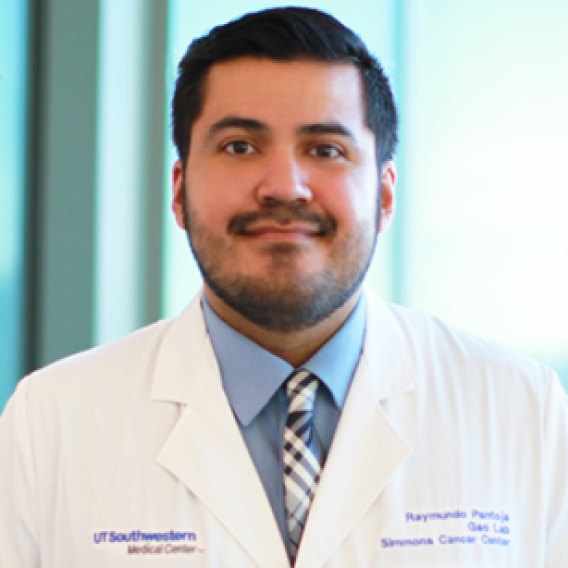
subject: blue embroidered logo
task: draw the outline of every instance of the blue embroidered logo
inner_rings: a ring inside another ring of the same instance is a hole
[[[147,532],[139,530],[133,530],[129,532],[107,531],[101,531],[93,533],[93,539],[95,544],[100,545],[127,543],[126,554],[190,554],[196,552],[204,552],[204,549],[197,545],[197,537],[195,532],[176,531],[172,530],[164,532]]]
[[[439,535],[424,535],[418,538],[381,538],[381,548],[389,548],[413,546],[452,545],[473,545],[477,544],[506,547],[510,546],[510,517],[506,512],[486,511],[472,509],[468,512],[459,509],[454,511],[435,511],[422,513],[410,512],[405,513],[405,523],[421,523],[442,522],[442,525],[447,526],[447,521],[465,520],[462,530],[456,530],[456,534],[447,534],[442,528]]]

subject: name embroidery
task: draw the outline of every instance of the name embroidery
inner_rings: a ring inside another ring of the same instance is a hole
[[[488,511],[473,509],[469,512],[460,509],[453,511],[435,511],[423,513],[405,512],[405,523],[425,523],[441,521],[465,520],[463,534],[455,534],[449,535],[444,532],[436,537],[398,538],[381,538],[381,548],[409,547],[443,545],[473,545],[479,542],[481,545],[507,547],[510,545],[510,517],[506,512]]]

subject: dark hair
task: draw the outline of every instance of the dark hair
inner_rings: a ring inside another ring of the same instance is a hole
[[[172,104],[172,136],[180,158],[184,163],[188,155],[192,126],[201,113],[204,100],[207,75],[212,65],[216,63],[249,56],[279,61],[308,60],[335,63],[351,63],[358,68],[364,88],[365,116],[366,125],[373,131],[376,141],[378,165],[393,157],[397,142],[397,113],[393,95],[387,78],[379,62],[371,55],[362,41],[356,34],[330,15],[315,9],[296,7],[270,9],[248,14],[238,19],[214,28],[206,35],[193,41],[189,46],[178,67],[178,74]]]

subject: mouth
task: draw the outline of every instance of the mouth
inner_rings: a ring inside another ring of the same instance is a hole
[[[241,213],[232,218],[228,226],[228,233],[235,236],[243,236],[274,240],[304,240],[319,237],[326,237],[335,233],[336,223],[334,219],[326,215],[321,215],[309,210],[283,207],[265,210]]]
[[[316,237],[322,234],[321,228],[317,225],[304,223],[295,223],[283,224],[261,221],[252,223],[244,229],[243,236],[257,237],[267,240],[279,240],[290,241],[303,240]]]

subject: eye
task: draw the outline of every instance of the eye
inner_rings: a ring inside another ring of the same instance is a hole
[[[335,145],[329,144],[321,144],[311,148],[309,154],[315,157],[330,159],[338,158],[344,156],[344,153],[342,149]]]
[[[226,144],[223,148],[223,150],[229,153],[235,155],[243,155],[255,153],[256,149],[249,143],[245,141],[241,140],[237,140]]]

